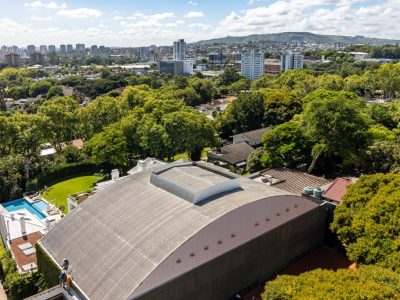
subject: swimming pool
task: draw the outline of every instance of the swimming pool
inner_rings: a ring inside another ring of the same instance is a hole
[[[36,216],[40,219],[45,219],[46,217],[47,216],[42,213],[42,211],[47,209],[47,205],[44,201],[40,200],[36,202],[32,203],[29,202],[25,199],[18,199],[16,200],[4,203],[1,205],[9,212],[13,212],[24,208]]]

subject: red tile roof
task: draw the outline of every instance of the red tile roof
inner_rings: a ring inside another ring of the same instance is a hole
[[[343,196],[345,195],[347,191],[347,187],[352,184],[355,183],[356,179],[344,178],[338,177],[330,186],[324,193],[323,196],[328,199],[339,203],[340,204],[341,204]]]
[[[36,254],[32,254],[28,256],[24,254],[22,250],[20,250],[18,246],[26,243],[30,243],[34,248],[36,243],[42,236],[43,235],[39,232],[35,232],[26,236],[11,240],[10,243],[11,252],[12,252],[17,264],[21,269],[23,265],[29,264],[35,262],[36,264]]]

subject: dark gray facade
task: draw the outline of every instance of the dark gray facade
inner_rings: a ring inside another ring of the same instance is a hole
[[[239,247],[163,285],[136,299],[145,300],[164,300],[195,299],[219,300],[228,299],[234,296],[237,292],[255,284],[261,284],[289,265],[297,258],[303,254],[318,247],[323,244],[326,218],[326,206],[322,205],[312,210]]]
[[[184,73],[183,66],[183,62],[181,61],[160,61],[158,64],[158,68],[159,74],[164,74],[179,75],[183,75]]]

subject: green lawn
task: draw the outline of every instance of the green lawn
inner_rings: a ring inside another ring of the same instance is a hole
[[[180,159],[189,160],[190,160],[190,158],[188,154],[189,153],[181,153],[183,154],[178,154],[174,156],[173,160],[176,161]],[[201,158],[206,158],[207,156],[207,151],[209,151],[212,149],[209,147],[207,147],[203,149],[202,153]]]
[[[57,207],[64,206],[64,213],[68,212],[67,211],[67,196],[71,194],[91,189],[94,185],[100,178],[95,176],[83,176],[64,181],[56,184],[50,187],[48,187],[48,191],[42,194],[45,199],[51,203],[56,205]]]

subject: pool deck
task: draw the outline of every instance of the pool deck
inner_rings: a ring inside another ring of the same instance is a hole
[[[42,231],[44,232],[46,230],[46,226],[43,221],[33,214],[26,209],[21,209],[10,213],[8,212],[3,214],[4,221],[9,234],[8,235],[7,240],[10,241],[35,232]],[[21,221],[22,216],[25,220],[25,224],[26,226],[25,233],[22,232]]]

